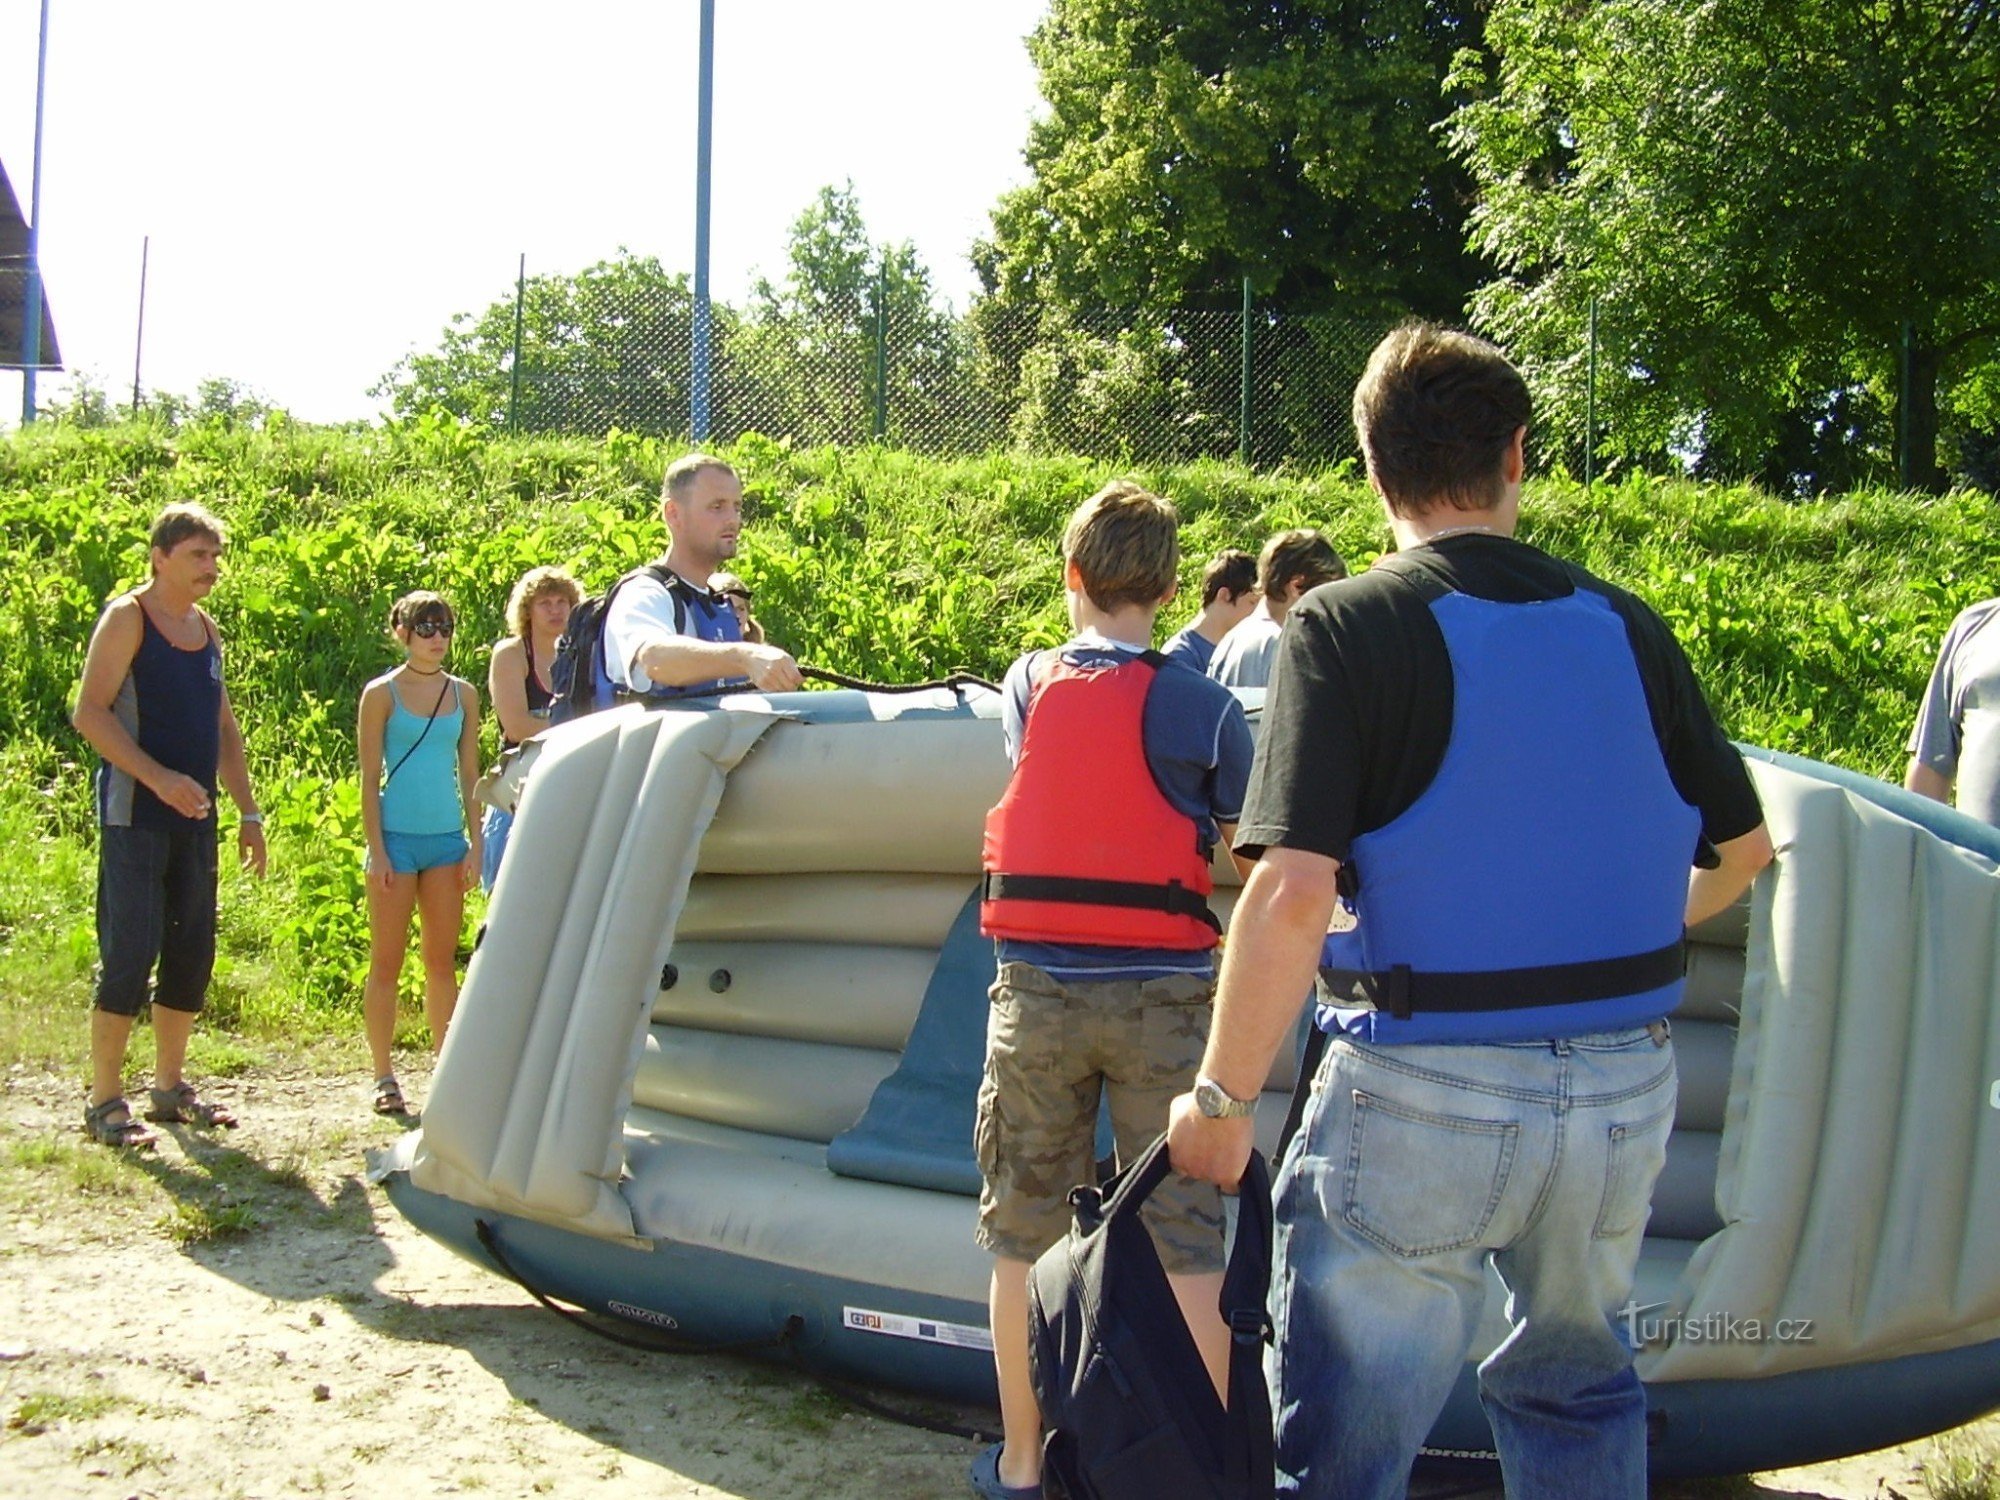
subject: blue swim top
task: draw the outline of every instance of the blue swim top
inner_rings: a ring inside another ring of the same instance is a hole
[[[445,697],[434,716],[430,713],[438,692],[427,679],[417,679],[421,710],[412,713],[394,679],[388,685],[392,707],[384,732],[383,767],[386,779],[381,790],[381,818],[384,831],[424,835],[461,832],[464,823],[457,773],[458,745],[464,716],[455,679],[447,675],[440,684]]]

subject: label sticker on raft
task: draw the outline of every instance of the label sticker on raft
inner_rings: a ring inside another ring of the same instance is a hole
[[[848,1306],[843,1308],[843,1325],[852,1330],[990,1352],[994,1346],[990,1331],[984,1327],[915,1317]]]
[[[628,1319],[671,1330],[679,1328],[678,1320],[668,1314],[610,1298],[606,1303],[608,1309]]]

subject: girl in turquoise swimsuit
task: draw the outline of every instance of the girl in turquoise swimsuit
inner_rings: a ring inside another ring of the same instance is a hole
[[[458,995],[456,957],[466,891],[478,880],[481,860],[481,829],[468,812],[479,771],[479,697],[474,686],[444,669],[455,622],[450,606],[436,593],[419,590],[396,601],[389,628],[406,655],[402,665],[367,684],[360,699],[358,738],[363,826],[367,841],[366,884],[370,927],[370,961],[363,994],[364,1022],[375,1076],[374,1109],[387,1115],[408,1113],[391,1058],[399,982],[408,947],[411,912],[419,914],[426,1014],[435,1050],[441,1048]]]

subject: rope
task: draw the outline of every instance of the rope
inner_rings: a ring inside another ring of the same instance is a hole
[[[999,686],[968,671],[955,671],[943,678],[913,683],[886,683],[869,681],[801,664],[799,670],[802,677],[842,688],[876,693],[899,694],[948,689],[958,692],[975,687],[998,693]],[[737,683],[695,692],[683,692],[664,697],[632,694],[622,695],[620,701],[637,701],[652,707],[672,707],[686,702],[764,691],[748,683]]]
[[[522,1275],[506,1255],[490,1222],[475,1219],[476,1236],[503,1275],[529,1293],[540,1305],[578,1328],[618,1345],[644,1352],[684,1355],[756,1352],[775,1349],[790,1354],[794,1367],[831,1394],[864,1413],[924,1431],[986,1444],[1000,1440],[998,1432],[960,1425],[891,1406],[806,1366],[797,1340],[807,1324],[799,1314],[790,1314],[777,1334],[757,1339],[708,1343],[658,1334],[646,1339],[623,1332],[594,1317],[559,1305]]]

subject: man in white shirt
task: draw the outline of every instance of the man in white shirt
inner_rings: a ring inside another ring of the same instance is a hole
[[[1347,577],[1346,565],[1331,545],[1315,530],[1303,528],[1277,533],[1266,542],[1258,558],[1258,583],[1263,597],[1257,607],[1219,642],[1206,674],[1231,688],[1267,687],[1284,620],[1293,605],[1312,588]]]
[[[668,580],[643,571],[621,581],[605,615],[604,664],[614,685],[635,693],[663,696],[708,691],[734,681],[746,681],[764,692],[790,691],[802,686],[801,674],[793,656],[778,647],[744,640],[729,601],[709,591],[708,579],[736,554],[743,518],[743,489],[736,473],[722,460],[697,452],[670,464],[663,481],[661,511],[671,542],[663,562]]]

